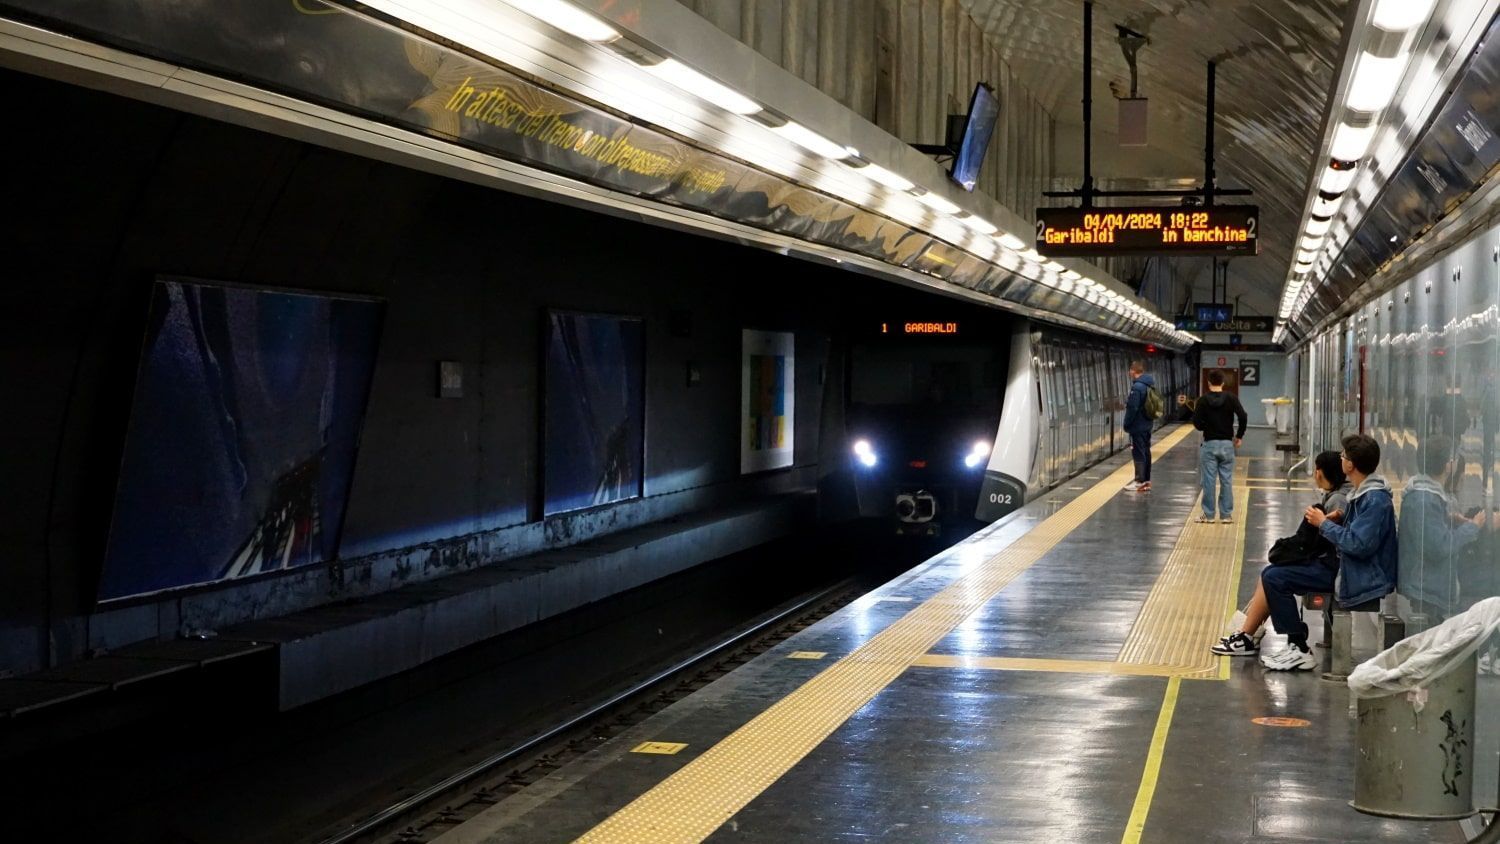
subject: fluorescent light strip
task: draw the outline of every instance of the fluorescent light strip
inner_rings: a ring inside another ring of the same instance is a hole
[[[764,110],[759,104],[729,87],[671,58],[667,58],[660,63],[646,67],[646,71],[683,90],[735,114],[750,115]]]
[[[1405,32],[1428,20],[1435,4],[1435,0],[1377,0],[1371,15],[1371,23],[1378,28],[1391,32]]]
[[[502,62],[509,62],[507,49],[486,36],[504,32],[504,23],[483,8],[494,0],[475,0],[455,3],[415,4],[400,0],[373,0],[372,5],[401,19],[474,48]],[[674,87],[732,113],[747,116],[763,112],[763,105],[677,60],[668,57],[654,65],[635,65]],[[505,4],[563,32],[586,41],[603,44],[623,38],[622,33],[602,19],[563,0],[501,0]],[[790,121],[771,130],[801,147],[826,159],[840,161],[858,154],[797,123]],[[1044,259],[1033,249],[1026,249],[1027,242],[1009,233],[1002,233],[986,220],[972,215],[955,220],[976,232],[993,236],[1008,250],[1021,251],[1032,261],[1040,264]],[[921,189],[909,179],[873,164],[849,168],[900,194]],[[916,197],[923,206],[953,216],[963,211],[958,205],[929,190]],[[1103,287],[1079,276],[1076,285],[1094,285],[1088,296],[1097,303]],[[1010,253],[1001,254],[998,266],[1013,271]],[[1072,274],[1053,261],[1055,272]],[[636,116],[656,122],[656,118],[647,112]]]
[[[1324,170],[1318,185],[1320,190],[1336,194],[1343,194],[1352,184],[1357,174],[1357,170],[1337,170],[1330,167]]]
[[[597,43],[604,43],[618,39],[620,33],[600,19],[563,0],[505,0],[508,4],[554,27],[582,39]]]
[[[998,231],[998,227],[984,219],[971,214],[958,219],[961,223],[977,233],[984,235],[990,235]]]
[[[955,214],[961,210],[959,206],[936,193],[928,191],[917,197],[918,201],[932,209],[945,214]]]
[[[1330,154],[1333,158],[1345,161],[1357,161],[1363,158],[1368,151],[1377,127],[1373,124],[1360,127],[1353,126],[1348,123],[1340,123],[1332,138]]]
[[[1392,57],[1379,57],[1367,52],[1361,52],[1357,59],[1346,97],[1346,105],[1353,110],[1372,113],[1381,111],[1392,101],[1410,55],[1405,52]]]
[[[856,168],[856,172],[883,186],[896,191],[909,191],[915,187],[913,182],[898,174],[870,162],[864,167]]]
[[[832,141],[821,135],[794,122],[788,122],[771,130],[805,149],[823,157],[833,160],[839,160],[849,156],[847,148]]]

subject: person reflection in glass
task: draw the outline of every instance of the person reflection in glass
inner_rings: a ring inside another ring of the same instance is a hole
[[[1463,514],[1451,491],[1458,480],[1459,464],[1451,437],[1429,436],[1421,450],[1420,472],[1412,476],[1405,485],[1398,521],[1398,545],[1401,591],[1411,603],[1414,627],[1423,628],[1437,624],[1459,611],[1459,591],[1458,562],[1477,538],[1486,519],[1482,511],[1471,518]]]

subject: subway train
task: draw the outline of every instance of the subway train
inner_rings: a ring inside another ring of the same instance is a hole
[[[1186,356],[1017,319],[1007,329],[967,334],[957,321],[881,323],[876,333],[850,346],[846,422],[859,516],[890,520],[899,534],[932,536],[948,531],[966,531],[1000,518],[1129,444],[1122,428],[1130,359],[1144,359],[1170,409],[1158,425],[1171,418],[1176,396],[1188,388],[1194,368]]]

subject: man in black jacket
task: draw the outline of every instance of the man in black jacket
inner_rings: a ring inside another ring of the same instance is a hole
[[[1200,470],[1202,490],[1202,515],[1196,520],[1207,524],[1215,521],[1215,479],[1218,479],[1217,513],[1220,521],[1228,525],[1232,520],[1232,475],[1235,459],[1235,451],[1241,444],[1248,422],[1247,414],[1235,395],[1224,392],[1224,377],[1222,372],[1215,370],[1208,373],[1209,392],[1196,402],[1193,418],[1194,427],[1204,433],[1204,439],[1200,447]]]

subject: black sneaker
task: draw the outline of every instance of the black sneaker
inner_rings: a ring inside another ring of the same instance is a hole
[[[1213,653],[1234,657],[1254,656],[1259,650],[1258,642],[1242,632],[1236,632],[1220,639],[1211,649]]]

